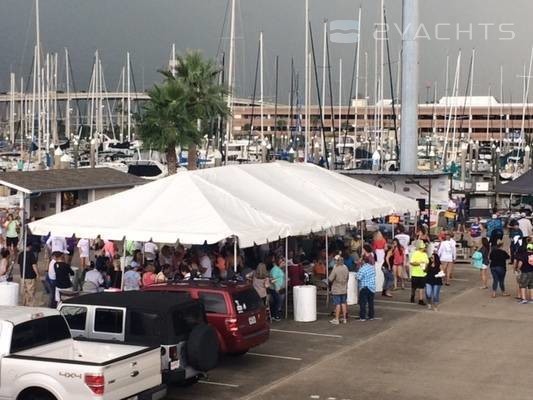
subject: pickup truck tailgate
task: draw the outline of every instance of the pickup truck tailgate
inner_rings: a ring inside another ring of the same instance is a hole
[[[123,398],[131,396],[140,392],[150,387],[154,387],[161,384],[160,362],[160,349],[156,348],[148,351],[142,350],[129,356],[123,360],[117,360],[104,367],[105,387],[104,398]]]

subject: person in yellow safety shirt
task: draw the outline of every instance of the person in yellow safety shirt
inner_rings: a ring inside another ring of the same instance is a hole
[[[410,255],[411,283],[411,295],[410,302],[415,304],[415,294],[418,290],[418,304],[423,306],[425,305],[424,298],[424,291],[426,279],[426,268],[429,263],[429,259],[425,250],[426,246],[422,240],[418,240],[416,244],[416,250]]]

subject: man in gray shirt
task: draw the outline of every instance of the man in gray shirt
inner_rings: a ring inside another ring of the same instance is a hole
[[[340,254],[335,257],[335,265],[328,278],[331,287],[332,299],[335,306],[335,318],[329,322],[337,326],[340,322],[347,323],[347,289],[348,285],[349,271],[347,267],[344,263]],[[343,317],[340,321],[340,315],[341,309]]]

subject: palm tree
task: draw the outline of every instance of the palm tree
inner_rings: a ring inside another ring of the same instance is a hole
[[[199,52],[191,52],[177,58],[177,67],[175,76],[169,71],[159,71],[164,77],[162,85],[155,85],[148,93],[150,98],[144,107],[139,118],[140,135],[143,141],[144,145],[152,149],[165,152],[169,174],[175,174],[177,167],[176,146],[189,147],[189,169],[196,169],[197,156],[196,151],[196,146],[201,144],[204,134],[208,129],[210,121],[219,116],[225,116],[229,114],[225,101],[226,89],[217,83],[216,79],[219,71],[211,60],[204,60]]]
[[[230,113],[226,103],[225,97],[227,94],[227,89],[217,82],[220,70],[212,60],[204,60],[200,53],[196,52],[189,52],[182,56],[177,56],[177,76],[183,83],[187,89],[187,109],[191,120],[196,122],[198,138],[202,139],[204,133],[210,132],[208,128],[212,120],[218,116],[225,117]],[[188,164],[188,169],[196,169],[197,159],[197,155],[196,146],[201,142],[198,139],[189,145]]]

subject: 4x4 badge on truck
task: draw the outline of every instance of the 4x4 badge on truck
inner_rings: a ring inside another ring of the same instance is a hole
[[[76,378],[81,379],[83,375],[75,373],[65,372],[60,371],[59,374],[61,376],[67,378]]]

